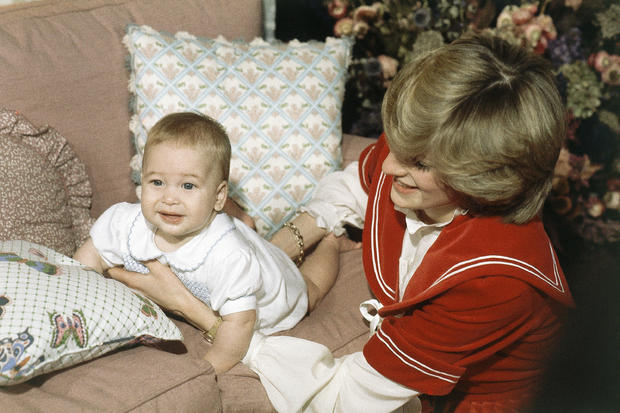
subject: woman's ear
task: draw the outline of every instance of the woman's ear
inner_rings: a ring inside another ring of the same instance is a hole
[[[221,212],[226,202],[228,194],[228,182],[226,181],[222,181],[218,186],[216,192],[216,201],[214,205],[214,210],[218,212]]]

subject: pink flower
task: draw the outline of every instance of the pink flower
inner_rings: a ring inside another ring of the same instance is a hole
[[[375,5],[371,6],[366,5],[362,5],[355,9],[353,15],[354,21],[361,21],[359,20],[367,21],[371,21],[376,18],[378,13],[378,9]]]
[[[601,78],[603,82],[611,85],[620,85],[620,58],[616,59],[612,58],[617,56],[612,56],[611,63],[605,70],[601,72]]]
[[[536,3],[532,3],[530,4],[526,4],[521,6],[521,8],[526,10],[533,15],[534,15],[537,13],[538,9],[538,4]]]
[[[533,20],[536,24],[540,26],[544,34],[547,39],[555,39],[557,36],[557,32],[555,26],[551,17],[547,15],[541,15],[534,18]]]
[[[388,87],[391,80],[396,74],[398,69],[399,61],[389,56],[383,55],[379,55],[377,58],[381,66],[382,73],[384,81],[384,87]]]
[[[356,22],[354,18],[354,23],[352,28],[352,32],[356,35],[357,38],[362,39],[368,33],[369,27],[368,23],[367,22],[362,20]]]
[[[533,48],[534,53],[539,54],[543,54],[546,49],[548,44],[548,40],[553,39],[557,37],[557,32],[550,16],[544,15],[540,15],[530,20],[530,22],[523,27],[524,35],[529,46]]]
[[[515,6],[506,6],[498,16],[497,18],[496,27],[500,28],[506,26],[510,26],[514,25],[513,18],[512,20],[513,7]]]
[[[542,55],[545,51],[546,50],[548,45],[548,41],[546,37],[542,37],[534,49],[533,52],[538,55]]]
[[[537,46],[543,35],[543,29],[538,25],[533,23],[525,26],[524,31],[525,37],[529,45],[534,48]]]
[[[534,14],[531,11],[524,7],[521,7],[513,12],[512,14],[512,18],[513,22],[517,25],[522,25],[526,23],[532,19]]]
[[[334,27],[334,34],[338,37],[347,36],[351,34],[352,34],[353,28],[353,19],[346,17],[337,21]]]
[[[599,72],[603,72],[611,66],[612,62],[611,56],[605,51],[600,51],[591,57],[592,59],[591,65],[593,65],[595,69]]]
[[[345,1],[339,0],[332,0],[328,5],[328,12],[332,17],[336,19],[340,19],[346,16],[348,9],[348,5]]]
[[[543,54],[546,49],[548,44],[547,37],[544,36],[544,30],[537,24],[533,23],[525,26],[524,33],[527,44],[532,48],[534,53],[539,55]]]
[[[569,7],[573,8],[574,12],[575,10],[576,12],[582,3],[582,0],[565,0],[565,7]]]

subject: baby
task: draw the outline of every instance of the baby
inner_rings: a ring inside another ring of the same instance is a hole
[[[231,147],[226,132],[218,122],[204,115],[186,112],[169,114],[157,122],[150,131],[145,148],[142,169],[142,188],[140,204],[118,203],[104,212],[91,229],[90,237],[75,253],[73,258],[101,273],[111,267],[123,265],[128,270],[149,274],[143,263],[154,259],[168,266],[193,295],[205,303],[214,313],[216,321],[206,330],[205,337],[214,344],[205,358],[211,361],[217,371],[226,371],[242,358],[255,330],[266,335],[291,328],[301,320],[327,292],[335,280],[337,273],[325,273],[313,280],[306,279],[288,256],[241,221],[223,212],[227,199]]]

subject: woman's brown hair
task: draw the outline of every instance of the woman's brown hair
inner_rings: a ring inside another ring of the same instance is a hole
[[[545,60],[498,38],[484,35],[467,35],[412,62],[400,70],[387,91],[382,108],[384,128],[389,146],[394,155],[405,163],[424,158],[433,168],[438,179],[451,190],[458,205],[476,215],[502,215],[507,222],[524,223],[535,217],[540,210],[550,189],[553,172],[565,135],[565,111],[550,68]]]

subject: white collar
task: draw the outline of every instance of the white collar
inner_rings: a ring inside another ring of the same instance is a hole
[[[194,271],[204,263],[212,249],[223,237],[231,232],[236,228],[231,218],[223,213],[218,213],[209,226],[175,251],[167,253],[160,250],[155,243],[155,233],[153,225],[149,223],[139,211],[131,226],[127,243],[130,255],[137,261],[146,261],[163,257],[172,268],[185,272]]]
[[[468,212],[459,208],[455,209],[452,216],[448,220],[443,222],[435,223],[428,224],[420,220],[415,210],[404,208],[402,208],[395,206],[396,210],[405,214],[407,230],[410,234],[414,234],[421,229],[426,228],[431,228],[440,229],[444,227],[453,221],[456,216],[460,215],[464,215]]]

